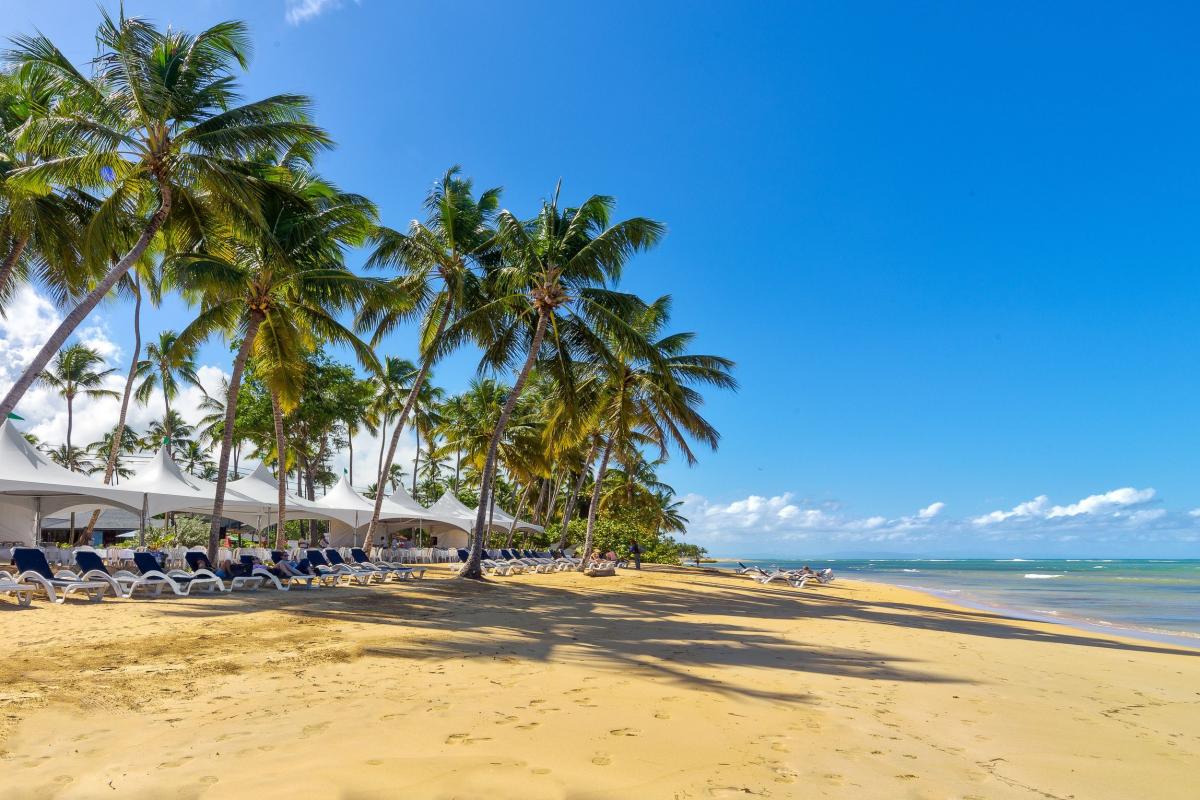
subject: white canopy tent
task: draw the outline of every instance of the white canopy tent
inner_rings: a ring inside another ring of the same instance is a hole
[[[502,509],[497,503],[493,508],[491,516],[493,527],[502,526],[506,532],[513,527],[514,517]],[[515,530],[520,530],[539,533],[544,531],[543,527],[527,521],[518,519],[515,525]]]
[[[144,511],[148,518],[168,512],[182,512],[211,515],[215,499],[215,485],[185,473],[173,460],[166,448],[162,447],[149,461],[140,467],[134,475],[123,482],[122,487],[144,493]],[[238,492],[227,486],[223,506],[223,516],[252,524],[266,513],[267,506]]]
[[[228,484],[227,488],[266,506],[265,519],[252,524],[259,529],[271,525],[278,510],[278,482],[265,465],[260,463],[251,473]],[[318,519],[329,520],[340,519],[327,510],[318,507],[314,502],[297,496],[289,492],[284,496],[287,519]]]
[[[119,486],[109,486],[82,474],[73,472],[54,463],[27,441],[8,419],[0,424],[0,516],[4,517],[0,529],[0,536],[3,540],[31,544],[35,544],[43,515],[76,509],[84,510],[100,506],[112,506],[140,512],[142,493]]]

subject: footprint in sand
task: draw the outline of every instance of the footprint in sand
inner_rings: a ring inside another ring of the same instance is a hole
[[[619,736],[634,737],[640,735],[640,731],[632,728],[621,728],[610,730],[610,735]]]
[[[526,730],[532,729],[538,726],[540,724],[537,722],[531,722],[529,723],[522,724],[515,726],[517,729]]]
[[[200,777],[199,782],[203,784],[216,784],[219,780],[218,776],[208,775]]]
[[[314,734],[322,732],[329,727],[330,722],[322,722],[304,726],[302,729],[301,738],[306,738]]]
[[[485,741],[490,740],[490,737],[473,737],[468,733],[456,733],[448,736],[444,743],[448,745],[453,744],[472,744],[479,741]]]
[[[761,794],[746,787],[712,787],[708,789],[708,794],[712,797],[718,798],[739,797],[748,795],[755,796]]]
[[[591,760],[592,763],[599,766],[606,766],[612,763],[611,757],[606,754],[601,753],[594,756]]]
[[[383,761],[379,759],[371,759],[364,762],[370,766],[381,766],[383,763]]]
[[[550,774],[551,770],[548,768],[533,768],[531,771],[532,774],[539,775],[543,775]]]
[[[658,712],[653,715],[657,719],[663,720],[670,719],[670,714],[663,712]]]

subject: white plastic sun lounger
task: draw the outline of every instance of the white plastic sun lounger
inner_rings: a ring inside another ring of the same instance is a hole
[[[37,587],[28,583],[19,583],[13,579],[12,575],[5,571],[0,571],[0,594],[9,594],[13,595],[19,606],[28,606],[31,604],[33,595]]]
[[[64,603],[69,596],[76,594],[82,595],[92,602],[100,602],[110,586],[107,582],[81,580],[78,576],[67,570],[62,570],[57,574],[52,572],[44,553],[38,548],[21,547],[13,549],[13,560],[20,571],[16,577],[16,582],[31,584],[44,593],[51,602],[58,604]]]
[[[177,569],[168,570],[165,574],[158,566],[157,560],[150,552],[134,552],[134,561],[142,577],[161,582],[177,596],[190,595],[194,588],[209,592],[218,591],[225,592],[224,582],[209,570],[202,570],[198,573],[190,573]]]
[[[125,570],[119,570],[111,574],[95,551],[77,550],[75,554],[75,560],[81,571],[80,580],[108,582],[114,596],[124,599],[132,598],[135,591],[141,589],[149,592],[154,596],[159,596],[166,584],[161,580],[144,577]]]

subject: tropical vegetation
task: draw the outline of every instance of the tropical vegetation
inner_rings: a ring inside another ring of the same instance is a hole
[[[704,391],[735,389],[732,361],[693,352],[694,335],[670,328],[671,297],[647,300],[619,289],[622,274],[665,237],[665,225],[645,217],[617,218],[615,198],[597,193],[569,203],[559,185],[528,217],[503,206],[499,187],[478,191],[459,166],[448,168],[427,191],[419,219],[392,227],[369,199],[339,187],[319,171],[320,153],[333,146],[302,95],[285,93],[242,103],[235,80],[249,63],[251,40],[242,22],[223,22],[196,34],[157,27],[148,20],[102,13],[91,70],[80,69],[43,35],[15,36],[0,74],[0,314],[22,286],[32,286],[60,306],[64,318],[0,400],[0,415],[16,411],[31,386],[41,384],[65,398],[66,442],[38,444],[61,465],[120,483],[161,446],[194,477],[214,482],[216,500],[207,523],[181,514],[165,535],[218,547],[227,482],[262,462],[279,479],[275,542],[297,532],[316,540],[324,522],[288,520],[287,494],[314,500],[344,477],[375,501],[364,541],[375,542],[383,497],[402,488],[427,506],[449,492],[477,511],[463,576],[477,579],[484,547],[512,545],[624,551],[635,539],[647,561],[698,558],[703,550],[677,540],[688,524],[674,489],[658,477],[672,456],[693,464],[698,446],[715,450],[720,435],[703,414]],[[132,300],[133,353],[123,380],[100,353],[70,338],[98,305]],[[72,441],[77,402],[120,400],[115,426],[87,447]],[[193,316],[142,340],[142,304],[171,298],[193,309]],[[477,374],[458,392],[438,384],[439,364],[454,352],[478,358]],[[216,339],[228,346],[227,378],[218,387],[202,385],[199,349]],[[543,534],[492,526],[498,508],[545,527]],[[139,432],[127,423],[132,404],[143,409]],[[365,274],[351,268],[358,247],[366,248]],[[198,389],[188,404],[179,401],[188,386]]]

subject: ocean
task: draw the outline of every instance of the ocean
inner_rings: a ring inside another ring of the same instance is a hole
[[[815,568],[833,567],[835,575],[887,583],[926,591],[966,606],[997,611],[1024,618],[1055,622],[1082,628],[1200,647],[1200,560],[1061,559],[1043,560],[838,559],[804,562]],[[762,559],[751,562],[759,566],[801,567],[803,562]],[[722,560],[711,566],[733,569],[738,563]]]

